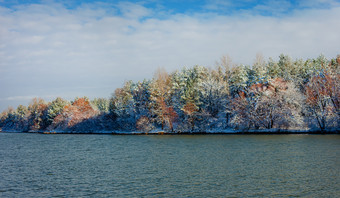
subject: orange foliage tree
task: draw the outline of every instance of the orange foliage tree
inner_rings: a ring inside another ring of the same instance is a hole
[[[152,108],[152,113],[157,116],[156,117],[156,121],[161,124],[162,129],[163,131],[165,124],[169,127],[172,132],[173,130],[173,123],[177,117],[177,114],[172,106],[166,103],[168,103],[171,97],[171,79],[170,77],[164,69],[158,69],[156,73],[155,72],[155,77],[151,84],[151,93],[150,98],[152,102],[151,106]]]
[[[188,115],[189,119],[188,120],[191,126],[191,130],[193,131],[195,127],[195,123],[196,117],[197,114],[199,109],[195,104],[191,102],[187,102],[182,109],[185,114]]]
[[[43,129],[48,126],[46,126],[46,122],[47,108],[48,106],[44,100],[40,98],[34,98],[28,107],[29,115],[28,119],[29,125],[29,129],[32,130],[36,131],[37,130]]]
[[[89,100],[86,98],[78,98],[71,104],[66,105],[63,109],[62,113],[57,116],[54,120],[51,126],[53,128],[62,128],[60,129],[71,128],[75,126],[75,125],[87,120],[98,114],[98,112],[93,109],[91,105]]]

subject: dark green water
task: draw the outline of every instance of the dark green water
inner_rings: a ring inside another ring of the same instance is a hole
[[[340,135],[208,135],[186,136],[122,136],[100,135],[56,135],[0,133],[0,197],[340,197]]]

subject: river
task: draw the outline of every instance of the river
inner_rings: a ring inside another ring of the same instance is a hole
[[[96,135],[55,135],[12,133],[0,133],[0,197],[340,197],[340,135],[176,135],[142,136]]]

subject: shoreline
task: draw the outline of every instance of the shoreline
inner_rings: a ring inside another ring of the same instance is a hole
[[[340,130],[331,130],[327,131],[313,130],[304,131],[298,130],[277,130],[273,131],[257,130],[253,130],[243,131],[239,130],[231,131],[204,132],[169,132],[161,131],[145,132],[133,131],[129,132],[117,131],[107,131],[93,132],[59,131],[24,131],[26,132],[18,131],[2,131],[1,129],[0,133],[18,133],[41,134],[63,134],[78,135],[76,134],[83,135],[340,135]]]

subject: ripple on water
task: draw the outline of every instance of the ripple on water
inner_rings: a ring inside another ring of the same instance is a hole
[[[339,197],[340,193],[340,168],[340,138],[336,135],[321,136],[317,135],[286,135],[268,136],[264,135],[252,136],[243,135],[179,136],[141,136],[63,135],[16,134],[0,133],[0,197],[106,197],[110,196],[121,197],[266,197]]]

